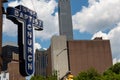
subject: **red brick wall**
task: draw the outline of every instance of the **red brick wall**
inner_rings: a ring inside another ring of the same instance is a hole
[[[47,67],[46,71],[47,75],[48,76],[52,75],[52,64],[51,60],[52,62],[51,57],[51,47],[47,50],[48,58]]]
[[[19,72],[19,62],[17,61],[13,61],[9,63],[8,66],[9,78],[9,80],[25,80],[25,77],[22,77]]]

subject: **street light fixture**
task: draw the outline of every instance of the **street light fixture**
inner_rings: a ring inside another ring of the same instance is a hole
[[[61,50],[57,55],[57,57],[65,50],[67,50],[67,48],[65,48]]]

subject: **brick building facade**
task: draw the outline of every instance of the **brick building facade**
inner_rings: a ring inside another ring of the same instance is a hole
[[[87,69],[91,68],[95,68],[98,72],[102,73],[112,65],[112,56],[111,52],[110,41],[108,40],[102,40],[97,39],[93,40],[80,40],[68,41],[68,50],[69,62],[70,70],[72,73],[72,74],[76,75],[81,71],[87,70]]]
[[[97,38],[93,40],[73,40],[65,41],[65,39],[61,40],[58,40],[61,36],[56,36],[53,38],[57,40],[52,40],[51,41],[51,46],[48,50],[48,63],[47,70],[48,75],[52,74],[53,72],[53,68],[55,68],[58,72],[58,70],[61,71],[58,75],[60,75],[60,80],[63,76],[64,77],[63,75],[66,75],[68,71],[68,72],[71,71],[71,72],[74,76],[78,75],[79,72],[92,68],[94,68],[100,73],[104,72],[107,69],[111,66],[112,66],[112,56],[111,52],[110,41],[108,40],[102,40],[102,38]],[[56,55],[61,51],[59,58],[59,60],[57,60]],[[67,46],[62,46],[60,45],[64,43],[68,45]],[[68,68],[61,68],[61,66],[67,67],[68,65]],[[63,49],[66,47],[67,49],[68,50]],[[61,37],[63,38],[65,38],[65,37]],[[51,49],[54,48],[56,49]],[[65,69],[68,69],[68,70],[67,70]],[[66,74],[65,73],[66,70],[66,73]],[[62,73],[63,73],[62,75],[61,74]]]

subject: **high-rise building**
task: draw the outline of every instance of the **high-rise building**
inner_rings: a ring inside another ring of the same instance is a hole
[[[9,80],[25,80],[25,77],[21,76],[19,72],[19,62],[20,62],[19,58],[18,47],[16,45],[12,44],[11,45],[7,45],[3,46],[2,51],[2,55],[1,55],[3,60],[3,64],[2,69],[3,72],[8,72],[9,74]]]
[[[66,35],[68,41],[69,40],[73,40],[73,29],[72,22],[71,11],[70,0],[59,0],[58,5],[59,21],[59,34],[62,35]]]
[[[2,65],[2,71],[6,71],[8,67],[8,63],[12,61],[14,55],[12,54],[16,53],[14,54],[18,54],[18,47],[14,45],[15,46],[11,45],[5,45],[4,47],[3,45],[2,52],[2,56],[1,54],[3,61],[3,65],[2,63],[3,67]]]
[[[39,50],[37,49],[35,53],[35,74],[34,72],[35,76],[39,75],[46,76],[46,72],[47,60],[47,55],[46,50],[41,49]]]

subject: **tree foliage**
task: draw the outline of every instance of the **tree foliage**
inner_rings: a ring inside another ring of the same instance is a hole
[[[80,74],[73,79],[76,80],[120,80],[120,63],[116,63],[116,64],[112,66],[108,69],[102,74],[100,74],[94,69],[90,69],[86,71],[79,73]]]
[[[42,76],[34,76],[29,80],[57,80],[57,76],[55,75],[50,76],[46,77]]]
[[[100,74],[94,69],[92,68],[84,72],[79,73],[79,75],[78,76],[73,79],[75,80],[100,80],[100,76],[101,78]]]
[[[101,80],[120,80],[120,74],[117,74],[110,70],[108,70],[104,72],[101,78]]]
[[[102,74],[99,74],[94,68],[88,69],[90,70],[84,71],[79,73],[78,76],[74,77],[74,80],[120,80],[120,63],[116,63],[116,64],[112,66],[108,69]],[[56,72],[54,75],[46,77],[40,76],[34,76],[30,79],[33,80],[57,80]]]
[[[102,78],[102,80],[120,80],[120,63],[116,63],[116,64],[112,66],[107,70],[103,73]]]
[[[112,70],[111,71],[117,74],[120,74],[120,63],[117,63],[115,64],[108,69],[108,70]]]
[[[41,76],[31,76],[33,77],[29,80],[45,80],[45,77]]]

